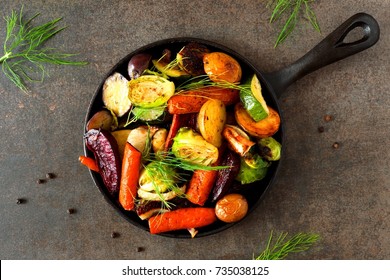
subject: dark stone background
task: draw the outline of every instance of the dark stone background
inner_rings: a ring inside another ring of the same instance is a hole
[[[0,158],[0,259],[250,259],[263,248],[270,232],[315,232],[321,235],[321,241],[309,251],[289,256],[293,259],[390,259],[389,213],[390,157],[389,151],[390,111],[390,80],[389,1],[369,0],[317,1],[313,6],[322,30],[321,34],[314,31],[304,20],[282,46],[275,49],[273,45],[278,32],[277,25],[268,24],[270,12],[265,6],[268,1],[186,1],[99,1],[83,0],[11,1],[2,1],[1,18],[24,5],[24,10],[29,16],[40,11],[39,24],[57,17],[63,17],[62,24],[69,27],[48,44],[73,53],[79,53],[79,58],[90,63],[85,67],[47,66],[50,76],[42,83],[32,84],[30,94],[22,93],[0,74],[0,133],[1,137]],[[174,239],[151,235],[129,224],[114,211],[95,187],[86,169],[78,163],[78,158],[83,152],[82,138],[85,113],[92,95],[107,72],[118,60],[139,47],[157,40],[172,37],[190,36],[211,40],[229,47],[250,59],[256,67],[265,72],[277,70],[297,60],[345,20],[357,12],[368,12],[378,20],[382,32],[380,41],[370,49],[313,73],[288,88],[281,97],[281,107],[284,118],[286,133],[284,161],[277,180],[259,207],[240,224],[216,235],[192,240]],[[58,176],[45,184],[37,185],[36,180],[45,176],[48,171]],[[5,22],[0,20],[0,43],[5,39]],[[26,198],[26,204],[16,205],[16,198]],[[333,121],[325,122],[323,117],[328,114],[333,116]],[[67,214],[67,208],[76,208],[76,214]],[[114,239],[110,236],[113,231],[120,233],[120,237]],[[340,145],[339,149],[333,149],[332,144],[337,141]],[[322,133],[317,132],[319,125],[326,130]],[[137,247],[144,247],[143,252],[137,252]]]

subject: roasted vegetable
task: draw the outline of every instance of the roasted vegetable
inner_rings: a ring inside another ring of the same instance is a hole
[[[241,158],[241,162],[240,169],[236,178],[236,180],[240,181],[242,185],[243,184],[248,184],[262,179],[266,176],[268,168],[270,164],[266,161],[261,158],[258,154],[248,154],[245,158]]]
[[[129,136],[128,134],[127,142],[129,143],[139,151],[142,153],[146,152],[146,148],[147,149],[151,148],[146,144],[150,143],[151,140],[154,134],[158,129],[157,127],[151,126],[140,126],[130,131]]]
[[[130,79],[136,79],[143,74],[146,69],[148,68],[152,57],[150,54],[145,53],[141,53],[133,56],[130,60],[128,64],[128,72]]]
[[[241,163],[240,162],[240,157],[234,152],[227,149],[222,159],[221,164],[223,166],[230,166],[230,168],[227,168],[219,170],[218,169],[216,181],[211,195],[211,202],[215,202],[218,200],[228,192],[232,186],[235,179],[239,172]]]
[[[104,110],[102,110],[95,113],[88,122],[86,126],[86,130],[95,129],[103,129],[107,131],[108,131],[112,130],[114,122],[114,119],[110,111]]]
[[[137,204],[136,208],[136,212],[138,216],[139,216],[141,220],[145,220],[150,218],[152,216],[159,213],[160,214],[170,210],[162,208],[161,202],[157,201],[149,201],[143,200],[141,203]]]
[[[204,54],[209,53],[209,49],[203,45],[199,44],[200,43],[191,42],[181,49],[176,58],[180,68],[184,71],[192,75],[193,76],[197,76],[205,74],[204,69],[203,60]]]
[[[243,131],[239,127],[231,125],[225,125],[224,129],[222,135],[223,133],[224,138],[227,140],[228,146],[231,150],[237,153],[241,156],[245,156],[246,154],[256,143],[250,140],[249,136]]]
[[[211,192],[217,177],[217,172],[219,171],[213,170],[196,170],[193,174],[189,183],[186,194],[187,199],[191,202],[198,205],[203,206],[207,200]]]
[[[118,147],[119,155],[120,155],[120,159],[123,159],[123,157],[125,145],[127,142],[128,135],[130,134],[131,130],[127,129],[123,129],[125,130],[120,130],[112,131],[111,133],[114,137],[117,143]]]
[[[209,225],[213,223],[217,220],[214,208],[196,207],[198,208],[183,208],[163,213],[150,218],[148,221],[151,234],[156,234],[164,232],[186,229],[203,227]]]
[[[96,162],[95,159],[89,157],[83,156],[79,156],[79,159],[80,163],[81,163],[87,167],[91,170],[97,172],[99,172],[99,167],[98,167]]]
[[[136,120],[140,120],[146,122],[150,122],[158,120],[162,121],[164,117],[165,113],[165,106],[159,106],[157,107],[148,108],[138,107],[133,107],[131,112],[135,118]]]
[[[139,180],[139,188],[145,191],[159,193],[163,193],[171,190],[175,188],[177,184],[176,175],[176,171],[171,167],[167,165],[161,163],[157,161],[154,161],[145,166],[140,175]]]
[[[280,117],[278,113],[273,108],[269,107],[269,115],[264,119],[258,122],[254,121],[253,119],[245,109],[241,103],[237,103],[235,107],[235,115],[237,123],[247,132],[254,137],[263,138],[269,137],[273,135],[278,131],[280,124]]]
[[[168,133],[167,129],[163,128],[159,128],[152,138],[152,148],[154,153],[156,153],[164,151],[164,149]]]
[[[211,99],[204,103],[199,112],[197,120],[197,124],[200,132],[204,139],[218,148],[222,145],[222,133],[226,120],[226,109],[224,104],[221,100]]]
[[[104,105],[117,116],[120,117],[124,115],[124,114],[128,112],[131,106],[131,102],[128,96],[129,89],[128,80],[124,76],[119,73],[115,73],[107,78],[104,83],[103,88],[102,97]]]
[[[182,159],[193,163],[205,165],[210,165],[216,162],[218,158],[219,153],[217,148],[213,145],[207,142],[202,136],[191,129],[187,127],[181,127],[173,140],[172,151],[175,156]]]
[[[167,151],[170,149],[173,143],[173,140],[176,135],[178,131],[181,127],[186,127],[188,122],[190,118],[190,114],[184,114],[178,115],[180,114],[174,114],[172,118],[172,121],[165,144],[164,150]]]
[[[260,82],[255,74],[252,79],[248,83],[249,85],[243,87],[240,92],[240,99],[244,107],[252,118],[257,122],[267,117],[269,113],[269,110],[265,101],[262,95]]]
[[[281,144],[273,138],[271,137],[267,137],[269,138],[263,138],[258,141],[259,151],[260,156],[264,158],[269,161],[276,161],[280,159],[281,153]]]
[[[246,216],[248,209],[248,204],[246,198],[240,194],[233,193],[227,195],[222,198],[216,203],[215,212],[218,219],[224,222],[229,223],[237,222]]]
[[[152,60],[153,64],[156,68],[159,71],[164,75],[168,76],[169,77],[178,78],[180,77],[185,78],[189,78],[190,76],[188,73],[180,69],[177,65],[173,65],[164,61],[165,60]]]
[[[99,172],[102,178],[104,184],[108,191],[112,195],[116,195],[119,191],[121,167],[120,156],[119,157],[118,147],[115,138],[108,132],[103,130],[91,129],[85,135],[85,141],[87,148],[93,152],[96,161],[99,168]]]
[[[127,84],[129,84],[128,97],[134,105],[139,107],[148,108],[157,107],[165,104],[168,100],[175,92],[175,87],[174,83],[162,77],[154,75],[143,75],[136,79],[132,80]]]
[[[133,210],[135,206],[135,201],[137,192],[140,167],[141,167],[141,152],[140,152],[130,144],[126,143],[124,150],[124,155],[122,163],[121,178],[120,182],[119,197],[119,202],[125,210]]]
[[[221,100],[226,106],[234,104],[239,101],[239,91],[235,89],[216,87],[211,86],[197,89],[184,91],[174,95],[168,101],[168,110],[170,114],[181,114],[196,113],[200,111],[200,109],[204,103],[211,99]]]
[[[210,52],[212,53],[205,54],[203,58],[204,70],[211,80],[215,82],[221,82],[225,81],[231,83],[235,83],[240,82],[242,75],[242,70],[240,65],[236,59],[225,53],[221,52]]]

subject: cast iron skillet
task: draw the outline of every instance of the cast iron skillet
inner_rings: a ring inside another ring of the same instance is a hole
[[[107,74],[99,86],[92,99],[86,115],[85,124],[98,111],[102,109],[102,89],[105,79],[115,72],[119,72],[127,77],[127,64],[132,56],[139,53],[147,52],[157,57],[161,57],[161,51],[166,48],[173,51],[178,51],[189,42],[197,42],[206,46],[212,51],[222,51],[236,58],[243,68],[243,76],[256,73],[263,87],[263,94],[268,105],[277,110],[281,116],[278,98],[289,85],[308,74],[322,67],[364,50],[374,45],[379,39],[380,30],[377,21],[370,15],[363,13],[358,13],[347,20],[304,56],[285,68],[273,73],[263,73],[254,67],[245,57],[226,47],[216,43],[196,38],[175,38],[158,41],[142,47],[129,54],[116,64]],[[256,207],[266,192],[273,183],[277,175],[280,164],[280,161],[272,164],[265,179],[245,187],[241,190],[248,200],[250,213]],[[91,177],[105,198],[127,221],[140,228],[148,231],[148,225],[146,221],[141,221],[136,213],[123,210],[117,201],[110,196],[105,187],[99,174],[91,171]],[[199,229],[198,237],[215,234],[233,225],[217,222],[209,226]],[[359,27],[363,29],[363,37],[353,42],[344,42],[347,35],[354,29]],[[182,238],[190,238],[189,233],[185,230],[160,234],[167,237]],[[284,145],[284,123],[282,118],[280,130],[273,136]],[[87,148],[84,142],[84,151],[87,156],[93,156]]]

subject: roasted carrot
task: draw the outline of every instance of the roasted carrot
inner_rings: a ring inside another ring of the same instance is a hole
[[[217,220],[215,213],[215,209],[213,208],[197,207],[199,208],[183,208],[167,212],[157,215],[153,217],[148,220],[149,223],[150,233],[153,234],[183,229],[197,228],[209,225],[213,223]]]
[[[96,171],[94,172],[99,172],[99,168],[95,160],[92,158],[84,156],[79,156],[79,159],[80,163],[81,163],[87,167],[91,170]]]
[[[234,104],[239,102],[239,91],[235,89],[227,88],[213,87],[211,86],[193,90],[188,90],[173,96],[169,99],[167,104],[169,113],[172,114],[183,114],[194,113],[199,112],[200,109],[205,102],[210,99],[217,99],[222,101],[226,106]]]
[[[193,174],[188,186],[186,194],[188,200],[193,203],[198,205],[203,206],[207,200],[215,182],[217,177],[217,171],[213,170],[196,170]]]
[[[173,139],[176,135],[179,128],[183,126],[187,126],[188,121],[189,122],[191,115],[189,114],[182,115],[176,114],[174,114],[172,120],[172,121],[168,135],[166,139],[165,146],[164,150],[167,151],[169,150],[173,143]]]
[[[120,184],[119,195],[119,201],[122,206],[125,210],[130,210],[134,209],[135,203],[135,198],[137,193],[137,189],[139,176],[141,160],[141,153],[129,143],[126,142],[124,150],[124,154],[122,164],[122,168]]]

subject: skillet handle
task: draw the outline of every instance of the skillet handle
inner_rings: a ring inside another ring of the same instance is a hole
[[[295,62],[285,68],[275,72],[266,74],[264,76],[274,90],[277,97],[280,98],[281,93],[290,85],[306,75],[332,63],[343,59],[366,49],[374,45],[379,40],[380,30],[378,23],[372,16],[365,13],[358,13],[351,17],[342,24],[305,55]],[[353,42],[344,42],[344,40],[351,31],[360,26],[363,30],[364,34],[362,38]]]

